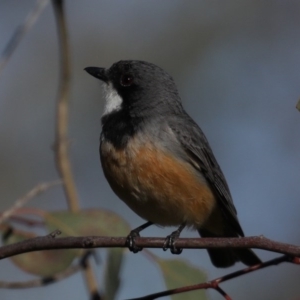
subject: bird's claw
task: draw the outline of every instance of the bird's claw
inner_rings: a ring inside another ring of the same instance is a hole
[[[170,248],[171,253],[174,254],[178,255],[182,253],[182,249],[180,248],[176,248],[175,243],[176,240],[179,236],[178,232],[176,231],[169,235],[167,236],[164,243],[163,248],[164,252],[165,251],[169,248]]]
[[[128,235],[126,240],[126,244],[129,250],[134,253],[137,253],[143,249],[144,248],[140,247],[136,246],[135,242],[135,238],[138,237],[140,237],[139,233],[134,230],[132,230],[129,235]]]

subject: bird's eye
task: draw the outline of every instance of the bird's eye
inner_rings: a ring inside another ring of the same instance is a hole
[[[125,87],[131,86],[133,83],[133,79],[134,79],[132,75],[128,74],[123,74],[121,77],[120,84]]]

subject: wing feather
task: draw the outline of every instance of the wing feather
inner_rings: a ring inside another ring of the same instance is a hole
[[[179,121],[178,116],[172,120],[168,120],[169,127],[173,132],[188,156],[190,162],[196,170],[202,174],[210,185],[216,196],[220,208],[225,218],[231,226],[234,231],[241,236],[244,236],[242,229],[237,218],[237,212],[232,200],[228,185],[219,165],[216,160],[208,142],[204,134],[197,124],[186,114],[184,118]]]

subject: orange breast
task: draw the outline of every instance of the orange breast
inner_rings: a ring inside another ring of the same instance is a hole
[[[134,139],[128,144],[125,150],[116,150],[111,143],[104,142],[101,147],[101,157],[103,169],[107,179],[115,193],[134,211],[143,218],[152,222],[163,226],[174,225],[178,225],[185,222],[190,226],[198,228],[206,221],[213,210],[216,204],[215,198],[206,182],[189,163],[174,158],[171,153],[164,151],[155,147],[150,143],[140,144]]]

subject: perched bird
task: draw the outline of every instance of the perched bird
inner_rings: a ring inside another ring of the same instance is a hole
[[[197,230],[202,237],[234,237],[245,236],[237,218],[237,213],[225,178],[202,131],[184,109],[174,81],[168,73],[154,64],[142,61],[132,60],[115,62],[109,69],[94,67],[84,68],[88,73],[104,82],[104,86],[106,102],[102,119],[102,131],[100,141],[100,155],[104,174],[114,192],[137,214],[148,222],[132,231],[128,238],[130,249],[136,252],[140,249],[134,245],[134,237],[139,235],[140,231],[152,224],[164,226],[181,226],[166,239],[166,247],[170,246],[172,253],[180,253],[182,249],[176,249],[174,242],[183,228],[187,226]],[[217,267],[228,267],[239,261],[250,266],[261,262],[251,249],[207,249],[212,262]]]

